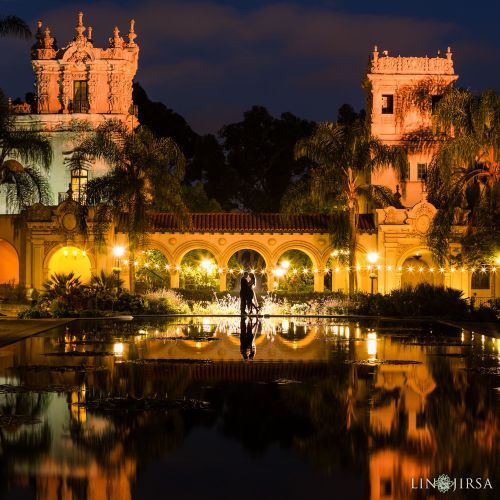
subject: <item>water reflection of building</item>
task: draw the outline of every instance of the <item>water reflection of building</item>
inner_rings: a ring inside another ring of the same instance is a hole
[[[424,349],[420,346],[402,345],[400,341],[395,341],[389,337],[378,338],[377,352],[378,358],[384,360],[397,360],[399,364],[382,364],[377,367],[374,380],[374,388],[376,396],[370,411],[370,430],[372,449],[369,460],[371,492],[371,499],[402,499],[409,498],[411,493],[412,478],[428,477],[431,469],[431,457],[436,448],[426,417],[427,397],[436,389],[436,383],[428,367]]]

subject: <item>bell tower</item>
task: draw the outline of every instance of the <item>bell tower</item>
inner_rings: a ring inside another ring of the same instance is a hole
[[[440,97],[440,90],[454,83],[458,78],[454,71],[451,48],[448,48],[443,58],[439,52],[436,57],[393,57],[385,50],[380,54],[376,45],[373,51],[364,85],[368,93],[368,110],[372,134],[386,144],[399,144],[405,134],[430,125],[432,120],[432,109]],[[410,156],[410,167],[405,179],[398,180],[393,171],[383,171],[372,176],[372,183],[388,186],[395,192],[397,184],[401,186],[403,205],[411,207],[420,201],[425,182],[427,165],[430,159],[429,155],[415,154]],[[432,94],[428,109],[423,111],[410,106],[405,109],[405,96],[409,89],[418,85],[426,85]]]

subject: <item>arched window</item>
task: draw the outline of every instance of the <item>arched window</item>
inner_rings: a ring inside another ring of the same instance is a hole
[[[71,187],[73,194],[73,199],[82,203],[86,202],[86,188],[88,180],[88,170],[81,168],[76,168],[71,170]]]

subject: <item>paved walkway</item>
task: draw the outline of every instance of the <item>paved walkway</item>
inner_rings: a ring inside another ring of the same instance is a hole
[[[73,321],[73,319],[33,319],[19,320],[15,318],[8,318],[2,317],[0,320],[0,348],[31,336],[45,331],[60,325]]]

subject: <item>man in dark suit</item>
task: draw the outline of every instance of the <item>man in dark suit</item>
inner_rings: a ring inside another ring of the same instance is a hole
[[[241,315],[245,315],[247,306],[250,306],[250,297],[253,296],[253,292],[250,286],[248,279],[248,272],[245,271],[241,279],[240,284],[240,309]]]

